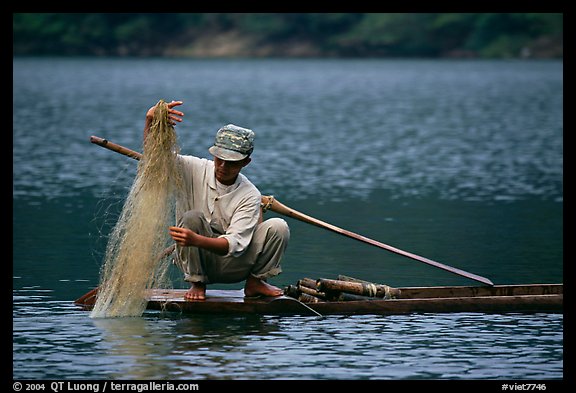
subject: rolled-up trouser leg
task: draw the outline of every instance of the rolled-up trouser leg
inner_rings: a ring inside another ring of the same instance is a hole
[[[212,263],[211,259],[216,255],[196,247],[182,247],[177,245],[175,262],[184,273],[184,280],[188,282],[202,282],[206,283],[210,281],[207,275],[207,271],[206,266]],[[210,226],[203,213],[199,211],[191,210],[184,213],[178,223],[178,226],[190,229],[201,235],[214,238],[214,234]]]

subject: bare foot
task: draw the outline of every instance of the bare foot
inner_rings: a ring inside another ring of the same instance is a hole
[[[269,284],[262,280],[257,278],[250,274],[246,281],[244,289],[245,296],[249,297],[262,296],[271,297],[275,297],[283,295],[283,290],[279,288]]]
[[[205,300],[206,296],[205,297],[206,289],[206,284],[200,282],[196,282],[192,284],[190,288],[187,292],[184,297],[187,300]]]

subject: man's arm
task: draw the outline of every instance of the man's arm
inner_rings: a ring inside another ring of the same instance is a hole
[[[171,226],[169,230],[170,235],[177,244],[183,247],[186,246],[193,246],[213,252],[219,255],[225,255],[228,253],[229,245],[227,239],[221,237],[213,238],[204,236],[186,228]]]

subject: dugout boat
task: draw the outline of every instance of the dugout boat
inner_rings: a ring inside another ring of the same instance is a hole
[[[149,291],[147,309],[193,314],[236,314],[289,315],[352,315],[371,314],[384,315],[418,313],[441,313],[462,312],[507,313],[515,312],[528,313],[544,312],[549,313],[563,313],[563,284],[496,285],[492,286],[451,286],[394,288],[387,286],[339,276],[337,280],[325,279],[312,280],[306,278],[298,281],[296,285],[287,287],[283,296],[277,297],[245,298],[242,290],[207,290],[205,300],[192,301],[184,299],[185,289],[154,289]],[[74,302],[87,310],[93,307],[97,294],[96,288]]]

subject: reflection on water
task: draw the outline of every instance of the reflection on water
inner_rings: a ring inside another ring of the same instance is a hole
[[[188,317],[172,313],[147,312],[139,318],[93,319],[64,302],[47,302],[43,310],[36,305],[18,301],[19,312],[14,315],[16,330],[14,343],[20,349],[14,353],[14,378],[29,379],[74,378],[130,380],[138,379],[444,379],[558,379],[563,377],[563,318],[561,314],[514,314],[492,315],[472,313],[399,315],[393,316],[330,316],[323,318],[297,316],[293,317],[253,316],[239,317],[200,315]]]
[[[276,60],[96,59],[15,58],[13,76],[13,377],[28,379],[96,378],[221,379],[425,379],[557,379],[563,377],[563,316],[554,314],[502,315],[469,314],[339,317],[215,317],[149,313],[135,319],[93,320],[70,302],[97,285],[106,239],[134,177],[137,162],[89,143],[89,135],[98,135],[135,150],[141,150],[143,119],[146,110],[160,99],[183,99],[186,121],[177,127],[182,152],[205,157],[218,127],[231,122],[255,129],[257,136],[253,161],[244,171],[261,190],[299,211],[390,245],[490,278],[495,284],[548,283],[563,282],[563,62],[557,61]],[[290,219],[291,241],[283,265],[284,273],[272,283],[283,286],[305,277],[332,277],[340,273],[396,286],[470,285],[468,280]]]
[[[108,359],[121,365],[117,372],[111,374],[110,378],[123,379],[139,379],[220,378],[225,376],[214,370],[239,368],[240,374],[246,362],[246,354],[230,355],[228,351],[236,351],[258,336],[265,337],[279,330],[278,325],[264,322],[261,316],[231,317],[205,316],[186,318],[173,314],[161,314],[150,312],[143,318],[130,318],[94,319],[94,326],[101,330],[104,341],[98,346],[105,351]]]
[[[124,379],[129,375],[131,379],[153,379],[160,375],[169,375],[170,365],[165,362],[158,362],[158,358],[162,358],[170,353],[170,342],[158,331],[152,332],[149,321],[142,318],[93,318],[94,326],[102,331],[103,342],[99,344],[99,349],[103,351],[108,361],[124,365],[115,372],[111,373],[110,378],[117,379]],[[159,323],[158,328],[164,327],[164,323]]]

